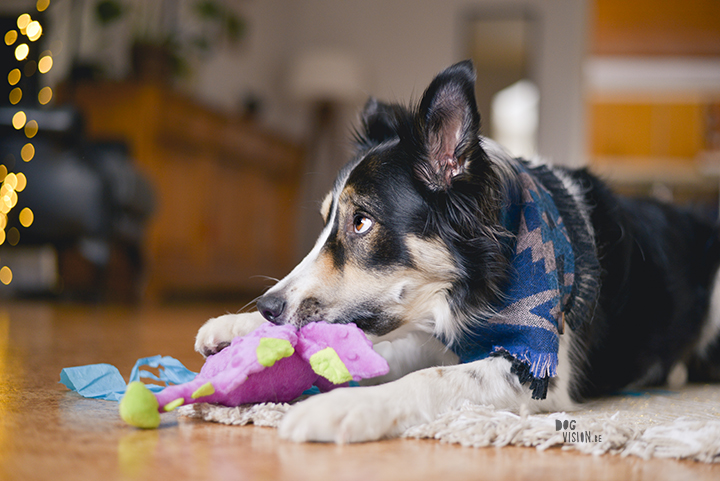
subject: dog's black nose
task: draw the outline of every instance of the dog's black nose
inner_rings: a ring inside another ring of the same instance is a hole
[[[258,311],[269,321],[278,325],[283,323],[281,318],[286,306],[285,300],[281,297],[269,295],[264,295],[257,302]]]

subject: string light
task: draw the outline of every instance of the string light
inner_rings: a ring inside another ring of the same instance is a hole
[[[53,94],[52,89],[48,86],[42,88],[38,94],[38,100],[41,105],[45,105],[51,101]]]
[[[21,152],[21,157],[23,161],[28,162],[32,160],[35,154],[35,149],[32,143],[27,143],[22,147]]]
[[[13,127],[17,130],[19,130],[23,128],[27,120],[26,115],[24,111],[18,111],[13,115],[12,122]]]
[[[19,216],[19,220],[22,226],[26,228],[30,227],[34,220],[34,214],[30,208],[26,207],[21,210]]]
[[[19,87],[16,87],[10,92],[9,96],[9,100],[12,105],[17,105],[15,104],[19,103],[22,98],[22,91]]]
[[[45,55],[39,60],[38,65],[38,70],[43,74],[49,72],[53,65],[53,60],[51,56],[52,55]]]
[[[18,192],[22,192],[27,187],[27,177],[21,172],[17,173],[9,172],[5,164],[0,164],[0,246],[7,241],[12,247],[20,242],[20,232],[17,227],[12,227],[6,231],[8,224],[8,214],[18,203]],[[21,35],[26,36],[29,42],[36,42],[43,36],[43,28],[39,21],[35,20],[26,12],[17,17],[17,30],[11,29],[4,34],[4,42],[9,47],[15,45],[14,56],[19,63],[27,60],[30,53],[30,46],[26,42],[17,43]],[[15,86],[21,81],[23,72],[28,76],[34,75],[37,70],[42,74],[48,73],[54,64],[50,50],[42,53],[39,61],[28,60],[22,68],[13,68],[8,74],[7,79],[10,86]],[[40,129],[36,120],[28,120],[25,111],[19,110],[13,115],[12,124],[17,131],[23,129],[26,138],[33,139]],[[18,215],[19,224],[26,229],[34,223],[34,212],[25,206]],[[20,154],[24,162],[30,162],[35,157],[35,146],[29,141],[22,148]],[[51,87],[44,87],[38,93],[38,102],[45,106],[52,99],[53,93]],[[10,266],[1,266],[0,271],[0,283],[8,285],[12,282],[13,274]],[[18,86],[10,91],[9,98],[11,105],[17,105],[23,99],[23,90]],[[50,6],[50,0],[37,0],[36,5],[37,12],[43,12]]]
[[[19,243],[20,237],[19,230],[15,227],[11,227],[7,232],[7,241],[11,246],[15,246]]]
[[[30,15],[26,13],[24,13],[19,16],[17,20],[17,25],[21,32],[21,33],[25,34],[25,30],[32,20]]]
[[[37,122],[34,120],[30,120],[32,121],[27,122],[24,129],[25,134],[27,138],[33,138],[37,133],[39,128]]]
[[[42,27],[38,21],[32,21],[27,25],[26,30],[26,34],[30,41],[34,42],[38,40],[42,34]]]
[[[15,30],[11,30],[6,33],[4,38],[6,45],[10,46],[10,45],[14,44],[18,37],[18,32]]]
[[[21,172],[20,172],[16,174],[16,182],[15,191],[18,192],[22,192],[25,188],[27,184],[27,180],[25,174]]]
[[[20,80],[22,76],[20,69],[16,68],[12,70],[11,70],[9,74],[8,75],[8,83],[11,85],[16,85]]]
[[[8,173],[4,180],[3,185],[0,189],[0,192],[14,191],[17,186],[17,175],[13,173]]]
[[[3,284],[8,285],[12,282],[13,275],[11,269],[7,266],[5,266],[0,269],[0,280]]]
[[[25,60],[27,57],[29,53],[29,47],[27,44],[23,43],[19,45],[18,45],[15,50],[15,56],[16,60],[21,61]]]
[[[24,72],[27,77],[32,77],[30,76],[34,75],[37,70],[37,62],[34,60],[28,60],[25,65],[23,69]]]

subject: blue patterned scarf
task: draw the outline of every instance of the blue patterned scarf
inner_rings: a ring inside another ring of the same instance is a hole
[[[509,278],[503,292],[503,298],[495,308],[497,314],[479,325],[450,346],[463,362],[470,362],[490,356],[503,356],[513,361],[513,372],[518,374],[522,383],[529,382],[535,399],[546,398],[549,379],[557,375],[559,336],[564,330],[564,316],[573,288],[575,269],[575,258],[567,229],[550,194],[523,165],[518,165],[519,173],[517,187],[511,189],[508,203],[501,216],[501,224],[514,235],[508,250],[511,254]]]

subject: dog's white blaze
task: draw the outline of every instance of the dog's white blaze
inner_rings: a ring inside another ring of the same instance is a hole
[[[338,178],[338,182],[335,189],[324,199],[321,208],[321,214],[327,217],[327,221],[316,242],[313,248],[293,270],[276,284],[268,290],[266,294],[271,294],[282,290],[289,286],[294,287],[286,290],[285,296],[288,310],[293,311],[299,304],[302,300],[307,282],[302,282],[306,279],[313,279],[314,271],[318,258],[333,229],[338,210],[338,197],[345,187],[349,172],[342,179]],[[328,212],[333,204],[335,205],[331,212]]]
[[[311,275],[320,253],[328,239],[332,230],[337,211],[337,206],[331,213],[327,223],[318,238],[313,248],[293,270],[265,293],[270,294],[283,290],[289,285],[296,287],[302,286],[302,280]],[[285,295],[288,303],[288,307],[297,306],[301,299],[303,293],[299,292],[299,289],[288,289]]]

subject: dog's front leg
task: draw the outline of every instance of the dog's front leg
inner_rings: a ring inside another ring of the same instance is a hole
[[[374,349],[379,354],[388,362],[390,369],[386,375],[361,381],[360,384],[368,386],[385,383],[399,379],[409,373],[434,366],[445,366],[458,364],[459,360],[457,355],[443,344],[432,334],[419,330],[415,330],[389,340],[375,342]]]
[[[429,368],[412,373],[396,381],[376,386],[337,389],[331,392],[312,397],[291,408],[278,430],[281,437],[297,442],[312,441],[345,443],[368,441],[398,436],[410,427],[435,419],[439,414],[460,406],[466,400],[503,409],[518,410],[521,405],[529,403],[531,399],[530,390],[519,382],[517,376],[511,373],[511,362],[501,357],[493,357],[462,365]]]

